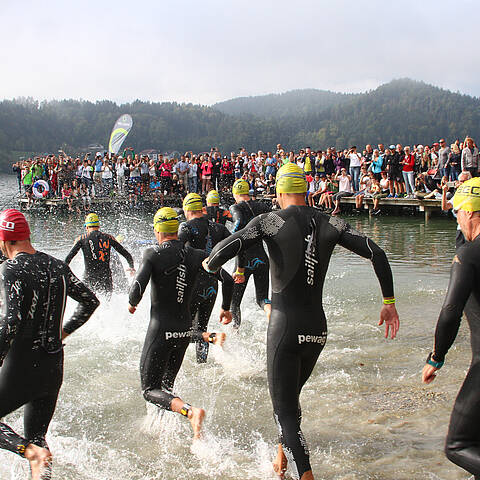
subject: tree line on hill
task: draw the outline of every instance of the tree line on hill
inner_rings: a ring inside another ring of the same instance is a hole
[[[294,151],[306,145],[318,150],[333,146],[339,148],[370,143],[428,144],[443,136],[449,141],[469,135],[479,139],[480,127],[480,99],[448,91],[420,82],[404,79],[394,81],[362,94],[344,94],[314,90],[297,90],[283,94],[234,99],[211,106],[171,103],[154,103],[139,100],[121,105],[106,100],[94,102],[73,100],[39,102],[31,98],[0,101],[0,166],[4,171],[16,159],[13,152],[56,152],[59,147],[70,153],[81,151],[82,147],[92,143],[106,144],[114,122],[122,113],[131,113],[135,123],[125,143],[137,151],[145,149],[189,151],[200,152],[215,146],[225,153],[244,147],[248,150],[275,150],[277,142]]]

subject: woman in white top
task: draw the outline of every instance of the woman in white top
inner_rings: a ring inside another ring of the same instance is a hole
[[[109,195],[113,189],[113,172],[111,167],[108,161],[105,161],[103,165],[101,170],[102,172],[102,184],[104,192],[104,194]]]
[[[339,184],[339,191],[332,198],[335,204],[335,208],[331,215],[334,216],[336,215],[341,211],[339,206],[341,198],[353,196],[351,179],[351,175],[347,175],[346,169],[342,168],[340,172],[336,175],[336,179]]]

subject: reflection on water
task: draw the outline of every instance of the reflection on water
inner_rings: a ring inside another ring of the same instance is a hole
[[[437,381],[427,388],[420,383],[420,373],[432,343],[434,327],[447,284],[449,265],[454,252],[455,223],[445,218],[433,219],[426,225],[421,217],[368,217],[347,217],[353,227],[370,235],[387,252],[392,264],[402,328],[397,341],[385,341],[382,328],[377,325],[382,296],[370,262],[337,247],[328,272],[324,298],[329,328],[328,342],[302,395],[303,429],[311,450],[314,473],[323,480],[465,480],[470,477],[447,461],[441,452],[451,407],[469,361],[468,333],[464,325]],[[234,479],[274,479],[270,465],[275,449],[276,435],[266,383],[265,320],[254,302],[253,284],[248,285],[243,308],[245,321],[237,335],[228,327],[218,327],[218,304],[210,324],[230,335],[224,351],[214,347],[207,365],[196,365],[193,350],[189,348],[175,388],[190,403],[204,406],[207,411],[204,440],[190,449],[190,429],[181,417],[145,406],[140,390],[138,364],[149,315],[148,291],[135,316],[128,315],[126,295],[114,294],[110,301],[105,300],[90,321],[67,340],[65,381],[48,439],[56,458],[55,478],[71,480]],[[36,247],[62,259],[83,229],[83,215],[33,215],[29,215]],[[144,241],[152,238],[152,216],[137,212],[101,216],[103,230],[125,236],[125,245],[132,251],[137,265],[141,257]],[[26,479],[25,462],[11,454],[0,452],[0,479]],[[0,181],[3,205],[13,206],[10,185],[3,177]],[[8,415],[7,422],[22,432],[21,413]],[[83,262],[79,253],[72,263],[72,269],[81,276]],[[68,315],[73,311],[73,303],[68,303]]]

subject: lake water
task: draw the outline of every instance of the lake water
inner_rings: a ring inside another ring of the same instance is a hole
[[[433,343],[433,332],[448,282],[449,266],[454,253],[455,223],[449,218],[434,218],[426,225],[423,217],[348,217],[353,226],[371,236],[387,253],[393,268],[401,328],[396,341],[386,340],[377,324],[381,301],[380,290],[370,262],[337,248],[331,262],[325,289],[325,306],[329,328],[328,342],[302,394],[303,430],[311,451],[311,461],[316,478],[327,480],[464,480],[471,477],[445,459],[442,450],[452,404],[469,365],[470,351],[467,328],[464,324],[438,378],[430,387],[421,384],[421,370]],[[134,317],[127,312],[127,295],[115,293],[109,301],[104,300],[90,321],[67,340],[65,376],[56,412],[47,438],[55,457],[54,478],[65,480],[275,479],[270,464],[276,450],[276,433],[266,381],[266,320],[254,302],[253,285],[249,284],[244,298],[242,327],[237,335],[228,326],[217,327],[218,303],[209,327],[229,334],[224,350],[213,346],[207,365],[196,365],[193,347],[189,348],[175,387],[184,400],[207,409],[203,440],[191,448],[191,429],[183,417],[147,406],[140,392],[139,358],[149,318],[149,295],[147,291]],[[35,247],[63,259],[83,228],[83,215],[30,214],[28,214]],[[138,266],[143,251],[136,241],[152,239],[152,216],[136,213],[102,216],[102,229],[115,235],[123,234]],[[24,479],[27,475],[26,461],[7,452],[0,452],[0,479]],[[14,178],[0,177],[1,206],[16,206]],[[22,411],[16,411],[4,420],[21,433]],[[70,266],[81,277],[83,262],[79,253]],[[73,311],[74,302],[69,300],[67,315]]]

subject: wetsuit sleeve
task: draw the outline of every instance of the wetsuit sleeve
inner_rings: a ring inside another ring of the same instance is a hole
[[[232,205],[231,210],[232,219],[231,220],[233,224],[232,230],[232,234],[238,231],[240,227],[242,220],[242,214],[240,210],[236,205]]]
[[[132,270],[134,267],[134,262],[132,256],[125,247],[118,242],[112,235],[110,238],[110,243],[113,248],[126,259],[129,266]]]
[[[81,248],[81,237],[76,240],[76,241],[70,252],[68,254],[65,259],[65,263],[68,265]]]
[[[178,231],[178,238],[183,244],[191,246],[189,242],[190,242],[190,230],[187,225],[186,222],[184,222],[180,224]]]
[[[21,309],[23,298],[22,282],[18,278],[14,278],[8,268],[3,268],[4,275],[4,279],[1,297],[0,335],[0,366],[1,366],[17,333],[22,320]]]
[[[222,265],[235,256],[240,255],[246,250],[255,244],[262,241],[265,234],[262,228],[262,220],[267,214],[263,214],[256,217],[247,224],[245,228],[233,234],[216,245],[209,256],[208,263],[208,268],[215,271],[219,269]]]
[[[228,273],[225,269],[221,268],[216,274],[216,276],[222,283],[222,306],[221,304],[223,310],[230,310],[230,307],[233,294],[234,282],[232,277]]]
[[[135,278],[130,288],[129,293],[129,304],[136,307],[141,300],[145,291],[147,285],[150,279],[152,272],[152,266],[151,249],[146,249],[143,259]]]
[[[72,316],[63,327],[63,329],[67,334],[71,334],[85,323],[89,319],[100,303],[94,293],[87,287],[68,269],[67,280],[67,295],[79,303]]]
[[[25,448],[31,443],[19,435],[15,432],[7,425],[3,423],[0,423],[0,449],[4,449],[17,454],[24,457]]]
[[[435,341],[433,359],[438,362],[444,361],[445,356],[456,338],[460,324],[463,310],[472,290],[473,285],[475,285],[475,272],[472,265],[455,255],[451,269],[449,285],[445,300],[438,319],[435,334]]]
[[[341,232],[338,244],[358,255],[371,260],[377,277],[381,287],[383,297],[386,298],[394,297],[393,275],[386,254],[377,244],[367,237],[354,229],[346,222]]]

